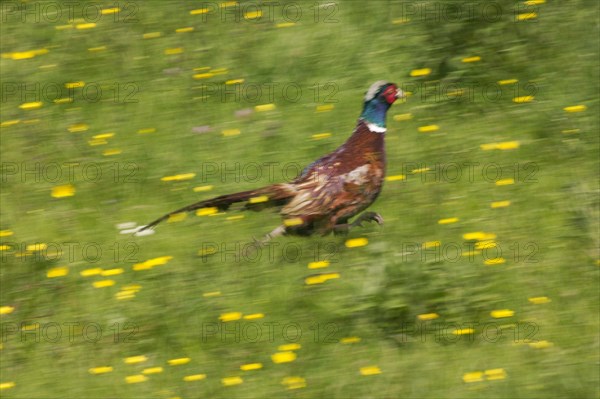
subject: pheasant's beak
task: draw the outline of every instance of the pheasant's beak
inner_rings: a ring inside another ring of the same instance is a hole
[[[397,89],[395,98],[397,99],[401,99],[406,98],[406,94],[400,89]]]

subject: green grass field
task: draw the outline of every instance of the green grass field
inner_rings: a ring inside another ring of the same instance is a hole
[[[370,398],[500,398],[599,398],[599,158],[598,5],[587,1],[500,1],[485,6],[461,2],[206,2],[194,1],[73,3],[69,2],[0,2],[2,96],[0,122],[2,178],[0,237],[1,314],[0,395],[6,398],[175,398],[217,397]],[[386,138],[388,180],[372,209],[384,216],[385,226],[370,225],[352,230],[347,236],[282,237],[254,255],[243,255],[243,246],[282,223],[275,211],[181,216],[158,226],[152,235],[137,237],[125,231],[200,199],[289,180],[307,164],[341,144],[352,133],[367,87],[381,78],[397,83],[412,95],[389,110]]]

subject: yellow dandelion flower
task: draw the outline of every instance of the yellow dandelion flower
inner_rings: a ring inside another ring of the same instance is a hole
[[[491,317],[496,318],[504,318],[511,317],[513,316],[515,312],[512,310],[506,309],[502,309],[500,310],[494,310],[490,313]]]
[[[208,72],[206,73],[194,74],[193,77],[195,79],[205,79],[213,77],[215,75],[212,73]]]
[[[400,175],[395,175],[389,176],[384,179],[387,181],[399,181],[406,180],[406,176],[402,174],[398,174]]]
[[[497,243],[495,241],[491,240],[482,240],[484,241],[480,241],[475,244],[475,249],[481,250],[482,249],[488,249],[497,247]]]
[[[206,208],[201,208],[196,211],[196,215],[199,216],[206,216],[215,214],[219,211],[217,207],[208,207]]]
[[[0,383],[0,390],[9,389],[14,387],[17,385],[13,382],[6,382],[4,383]]]
[[[190,11],[190,15],[200,15],[208,13],[211,10],[207,8],[202,8],[200,9],[195,9]]]
[[[473,232],[471,233],[467,233],[463,234],[463,238],[466,240],[471,241],[476,240],[481,242],[482,241],[486,241],[493,240],[498,237],[493,233],[477,232]]]
[[[169,223],[178,222],[185,220],[187,217],[187,213],[175,213],[177,214],[173,214],[169,215],[167,222]]]
[[[140,355],[136,356],[133,356],[125,358],[124,361],[127,364],[135,364],[144,362],[148,360],[148,358],[144,355]]]
[[[426,321],[433,320],[439,318],[439,315],[436,313],[429,313],[425,314],[421,314],[417,316],[418,319],[422,321]]]
[[[240,366],[240,369],[243,371],[249,371],[261,369],[263,367],[262,363],[248,363],[250,364],[245,364]]]
[[[89,128],[89,126],[87,124],[83,123],[78,123],[80,124],[75,124],[68,127],[68,131],[72,133],[87,131]]]
[[[453,332],[454,335],[459,335],[457,336],[465,335],[469,335],[474,333],[474,329],[470,328],[465,328],[463,329],[455,329]]]
[[[340,278],[340,274],[338,273],[324,273],[322,274],[310,276],[305,279],[305,284],[309,285],[320,284],[332,279],[336,279]]]
[[[462,378],[465,383],[468,383],[479,382],[483,381],[484,373],[480,371],[475,371],[477,372],[473,372],[465,373]]]
[[[432,170],[428,167],[423,167],[425,168],[419,168],[411,170],[411,173],[415,174],[419,173],[423,173]]]
[[[496,149],[503,150],[505,150],[516,149],[520,147],[520,142],[518,141],[510,141],[506,142],[496,143]]]
[[[534,297],[528,298],[528,301],[534,304],[542,304],[547,303],[551,301],[550,298],[549,298],[545,296],[540,296],[542,297]]]
[[[283,378],[281,384],[286,386],[288,390],[289,389],[298,389],[305,388],[306,386],[306,381],[304,378],[296,376],[289,376],[291,377],[287,377]]]
[[[73,82],[68,82],[63,85],[68,89],[80,88],[85,86],[85,82],[83,81],[77,81]]]
[[[162,177],[160,181],[180,181],[189,180],[193,179],[196,175],[195,173],[184,173],[186,174],[181,174],[169,176]]]
[[[135,291],[131,290],[123,290],[116,293],[115,296],[117,300],[122,300],[131,299],[135,297]]]
[[[221,8],[225,8],[235,6],[239,4],[237,1],[227,1],[219,4],[220,9]]]
[[[285,22],[283,23],[277,23],[276,26],[278,28],[284,28],[291,27],[296,25],[296,23],[292,22]]]
[[[31,102],[27,103],[23,103],[18,107],[24,110],[38,109],[38,108],[42,107],[43,103],[41,102]]]
[[[325,268],[329,266],[330,262],[326,260],[324,261],[309,262],[308,267],[310,269],[314,269]]]
[[[529,12],[527,13],[522,13],[517,15],[517,21],[522,21],[529,20],[537,18],[538,14],[534,12]]]
[[[223,321],[221,322],[226,322],[238,320],[242,318],[242,313],[240,312],[227,312],[229,313],[224,313],[220,315],[219,320]]]
[[[277,364],[284,363],[292,362],[296,359],[297,355],[294,352],[288,351],[284,352],[278,352],[272,355],[271,356],[272,361]]]
[[[122,290],[137,292],[141,290],[142,286],[138,284],[130,284],[122,287]]]
[[[563,110],[569,113],[573,113],[586,111],[587,109],[588,108],[584,105],[578,105],[574,106],[570,106],[563,108]]]
[[[504,369],[500,368],[496,369],[485,370],[484,373],[487,380],[498,380],[506,378],[506,373]]]
[[[0,237],[4,237],[11,236],[15,233],[14,232],[10,230],[1,230],[0,233]]]
[[[202,192],[209,191],[213,189],[213,187],[212,185],[209,185],[205,186],[198,186],[193,188],[193,191],[196,192]]]
[[[142,371],[142,374],[148,375],[149,374],[153,374],[162,373],[163,371],[163,367],[150,367],[152,368],[147,368]]]
[[[184,52],[184,49],[181,47],[177,47],[179,48],[168,48],[164,50],[164,54],[167,55],[175,55],[180,54]]]
[[[502,208],[507,207],[511,205],[511,201],[507,200],[503,200],[505,201],[496,201],[491,203],[490,206],[490,207],[494,209],[497,208]]]
[[[230,79],[232,80],[228,80],[224,83],[227,85],[240,84],[244,83],[245,80],[243,79]]]
[[[162,36],[162,33],[160,32],[151,32],[143,34],[143,39],[152,39],[157,38]]]
[[[424,126],[418,127],[418,131],[422,133],[426,133],[433,132],[439,130],[439,126],[437,125],[428,125]]]
[[[286,344],[278,346],[278,350],[282,352],[288,351],[292,351],[301,349],[301,345],[296,343],[292,343],[290,344]]]
[[[118,149],[108,149],[106,150],[105,150],[101,153],[105,156],[108,156],[117,155],[122,153],[122,150]]]
[[[206,378],[206,374],[196,374],[194,375],[190,375],[183,377],[183,381],[190,382],[203,380]]]
[[[461,61],[464,63],[468,63],[477,62],[481,61],[481,57],[479,56],[470,56],[472,57],[467,57],[462,59]]]
[[[249,203],[252,204],[266,202],[269,200],[269,197],[265,195],[263,195],[261,196],[253,197],[249,199]]]
[[[96,275],[100,275],[103,271],[103,269],[99,268],[90,268],[88,269],[87,269],[80,271],[80,275],[83,277],[87,277]]]
[[[144,134],[155,133],[156,131],[156,129],[154,128],[142,128],[137,131],[138,134]]]
[[[73,196],[75,195],[75,188],[74,186],[70,184],[65,184],[67,185],[62,185],[53,187],[51,194],[52,197],[57,198],[61,198]]]
[[[410,72],[410,76],[413,77],[427,76],[428,75],[431,73],[431,69],[429,68],[424,68],[420,69],[415,69]]]
[[[411,113],[407,113],[403,114],[398,114],[393,116],[393,119],[396,121],[404,121],[412,119],[412,117],[413,117]]]
[[[289,218],[291,219],[286,219],[283,221],[284,225],[288,227],[301,225],[304,223],[302,218]]]
[[[125,271],[121,268],[115,268],[111,269],[103,270],[101,273],[102,276],[109,276],[122,274]]]
[[[256,105],[254,108],[256,112],[262,112],[274,110],[276,108],[275,104],[264,104],[260,105]]]
[[[139,383],[147,381],[149,379],[144,375],[141,374],[137,375],[125,376],[125,382],[129,384]]]
[[[203,293],[203,297],[216,297],[221,295],[221,292],[219,291],[211,291],[213,292],[209,292]]]
[[[38,243],[34,244],[31,244],[26,246],[26,251],[41,251],[47,249],[47,244],[45,243]]]
[[[511,185],[515,183],[515,180],[512,178],[504,178],[506,179],[501,179],[496,181],[495,184],[496,185],[498,186]]]
[[[553,343],[545,340],[539,340],[541,341],[527,343],[531,348],[538,349],[545,349],[553,346]]]
[[[506,80],[501,80],[497,82],[500,85],[506,85],[518,83],[518,79],[504,79]]]
[[[345,245],[348,248],[352,248],[365,246],[369,243],[367,238],[354,238],[356,239],[352,239],[346,240]]]
[[[188,33],[194,31],[194,27],[185,27],[183,28],[178,28],[174,31],[177,33]]]
[[[109,366],[100,366],[102,367],[97,367],[91,368],[87,371],[91,374],[97,375],[98,374],[103,374],[108,373],[113,371],[113,367]]]
[[[242,317],[246,320],[254,320],[262,318],[264,318],[264,314],[262,313],[256,313],[252,314],[245,315]]]
[[[382,373],[381,369],[377,366],[366,366],[360,368],[360,374],[364,376],[375,375],[380,374]]]
[[[353,337],[345,337],[340,340],[340,343],[345,344],[350,344],[357,343],[361,341],[361,338],[356,336],[351,336]]]
[[[236,136],[241,134],[241,133],[240,129],[224,129],[226,130],[222,130],[222,135],[226,137],[232,136]]]
[[[190,362],[191,360],[190,358],[186,357],[185,358],[181,358],[171,359],[167,361],[170,366],[174,366],[186,364]]]
[[[243,383],[243,379],[242,378],[238,376],[233,376],[235,377],[226,377],[221,379],[221,382],[223,386],[231,386],[238,385]]]
[[[111,7],[113,8],[109,8],[103,9],[101,11],[101,15],[106,15],[118,13],[122,10],[118,7]]]
[[[69,271],[69,267],[57,267],[49,270],[48,269],[47,276],[49,278],[53,278],[65,276],[67,275]]]
[[[257,19],[262,17],[262,11],[258,10],[256,10],[254,11],[246,12],[244,15],[244,19],[248,20]]]
[[[331,137],[332,134],[328,132],[324,132],[326,133],[322,133],[314,134],[310,137],[314,140],[319,140]]]
[[[516,97],[511,100],[515,103],[526,103],[531,102],[534,100],[534,96],[519,96],[521,97]]]
[[[97,281],[93,283],[94,288],[103,288],[112,286],[116,283],[115,282],[114,280],[106,279],[108,280],[103,280]]]
[[[484,264],[487,265],[496,265],[505,263],[506,261],[505,259],[501,257],[496,257],[498,258],[489,259],[484,261]]]
[[[438,224],[440,224],[442,225],[455,223],[459,221],[459,218],[455,217],[451,217],[453,218],[446,218],[438,220]]]
[[[96,27],[98,25],[95,23],[81,23],[83,24],[78,24],[74,27],[79,30],[91,29]]]
[[[9,121],[2,122],[0,123],[0,127],[7,127],[15,125],[21,122],[19,121],[21,120],[7,120]]]
[[[11,306],[1,306],[0,309],[0,315],[2,315],[9,314],[13,312],[15,308]]]
[[[327,104],[323,105],[320,105],[316,107],[316,112],[319,113],[324,112],[328,112],[332,111],[335,107],[333,104]]]

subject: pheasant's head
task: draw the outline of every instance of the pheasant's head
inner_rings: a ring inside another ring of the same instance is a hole
[[[385,132],[385,121],[386,113],[389,108],[397,99],[406,97],[404,93],[396,84],[383,81],[378,81],[371,85],[366,94],[364,100],[364,106],[361,118],[368,122],[372,126],[371,129],[380,132]]]

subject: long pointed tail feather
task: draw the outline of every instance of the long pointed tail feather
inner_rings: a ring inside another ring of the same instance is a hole
[[[209,199],[197,202],[187,206],[168,213],[153,221],[139,230],[139,232],[149,229],[166,220],[173,215],[186,212],[191,212],[203,208],[209,208],[213,207],[223,211],[228,209],[232,204],[240,202],[251,201],[252,198],[256,198],[258,203],[263,203],[267,206],[273,206],[277,205],[283,200],[290,198],[293,194],[280,185],[273,185],[258,189],[223,195]],[[251,208],[253,204],[249,203],[245,208]],[[265,198],[260,197],[265,196]]]

